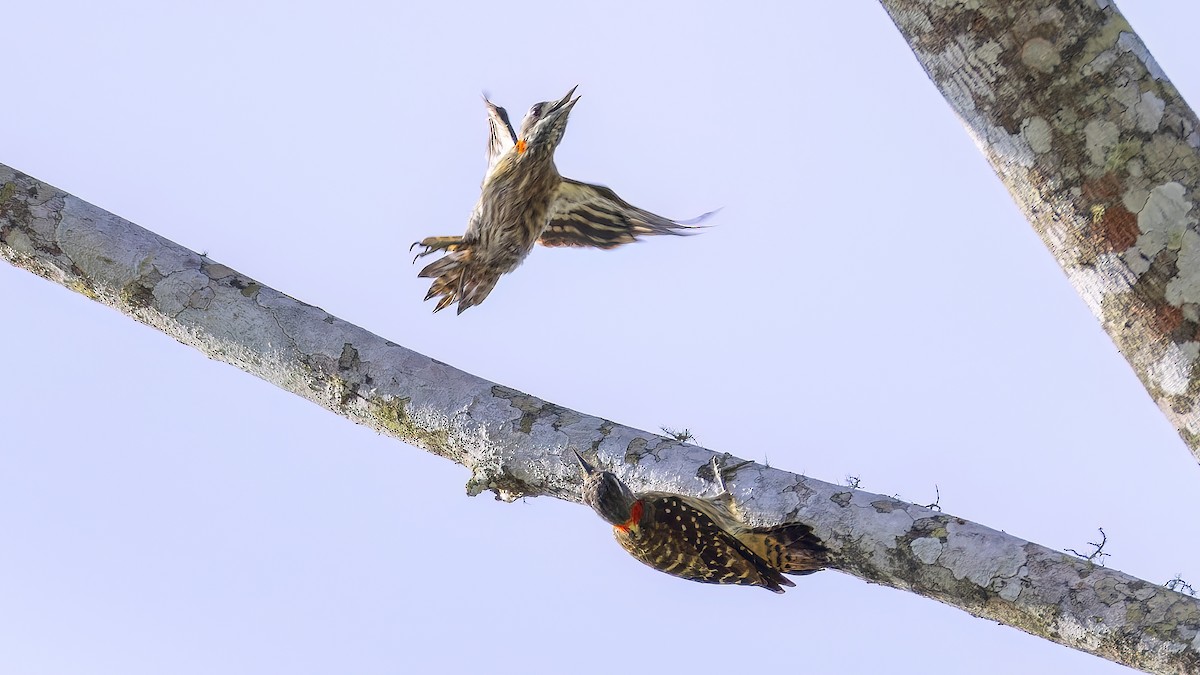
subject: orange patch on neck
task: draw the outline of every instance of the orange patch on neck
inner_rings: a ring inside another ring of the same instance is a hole
[[[526,151],[527,145],[524,140],[517,140],[515,146],[516,150],[518,154],[522,154]]]
[[[642,500],[636,500],[631,508],[630,518],[625,522],[615,526],[615,528],[623,532],[627,532],[632,528],[637,526],[643,514],[643,504]]]

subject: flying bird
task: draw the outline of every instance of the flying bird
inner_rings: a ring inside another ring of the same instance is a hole
[[[440,296],[435,312],[457,302],[459,313],[484,301],[501,276],[516,269],[537,243],[550,247],[570,246],[609,249],[633,241],[643,235],[686,234],[713,212],[685,221],[674,221],[628,204],[609,188],[561,177],[554,163],[554,152],[563,137],[570,111],[578,101],[573,87],[561,100],[538,103],[531,108],[522,121],[519,135],[512,127],[507,112],[484,97],[489,122],[488,163],[480,195],[462,236],[429,236],[409,248],[424,247],[414,260],[442,250],[446,255],[424,267],[417,276],[434,279],[425,300]]]
[[[615,538],[622,547],[642,563],[673,576],[704,583],[757,586],[779,593],[794,585],[784,574],[806,575],[823,569],[828,561],[828,551],[808,525],[793,523],[773,527],[751,528],[736,519],[727,506],[729,497],[714,461],[714,470],[723,493],[718,498],[700,498],[665,492],[634,493],[611,472],[597,470],[579,454],[574,452],[585,474],[582,492],[583,500],[613,526]]]

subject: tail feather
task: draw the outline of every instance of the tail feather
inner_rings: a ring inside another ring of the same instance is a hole
[[[814,533],[810,526],[798,522],[780,526],[747,530],[736,536],[749,548],[781,572],[800,575],[809,574],[825,568],[828,563],[828,550]]]
[[[468,308],[481,303],[496,285],[500,275],[491,269],[479,264],[473,260],[470,248],[452,252],[426,266],[418,273],[419,277],[435,279],[424,300],[438,296],[442,296],[434,310],[435,313],[456,302],[459,304],[456,312],[460,314]]]

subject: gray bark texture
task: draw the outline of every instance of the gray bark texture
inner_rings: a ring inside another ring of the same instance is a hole
[[[957,113],[1023,212],[1147,389],[1198,459],[1200,448],[1200,210],[1194,208],[1200,187],[1200,142],[1197,119],[1114,4],[1105,0],[882,0],[885,7],[934,83]]]
[[[613,470],[635,490],[661,490],[693,495],[714,494],[711,451],[579,413],[471,375],[367,332],[42,182],[0,165],[0,255],[12,263],[110,306],[190,346],[387,435],[462,464],[473,473],[466,488],[471,495],[490,490],[504,500],[544,494],[579,502],[580,471],[570,451],[576,449],[600,466]],[[741,517],[754,526],[798,521],[809,523],[835,554],[834,567],[868,581],[913,591],[969,612],[1114,661],[1155,672],[1200,672],[1200,600],[938,511],[720,455],[729,472],[724,477]]]

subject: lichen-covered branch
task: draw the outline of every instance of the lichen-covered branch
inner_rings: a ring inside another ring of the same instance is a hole
[[[1200,209],[1194,209],[1200,187],[1200,142],[1197,119],[1112,2],[1104,0],[980,0],[968,2],[932,2],[924,0],[882,0],[928,74],[963,121],[1011,194],[1152,396],[1198,458],[1200,452]]]
[[[578,502],[580,477],[571,448],[611,469],[636,490],[656,489],[695,495],[714,492],[710,451],[557,406],[440,363],[356,327],[37,180],[0,165],[0,254],[8,261],[108,305],[183,342],[361,424],[460,463],[471,470],[470,494],[491,490],[506,500],[526,495],[550,495]],[[835,567],[870,581],[909,590],[1063,644],[1133,666],[1161,672],[1196,672],[1200,663],[1200,602],[1193,598],[992,529],[919,506],[746,462],[724,477],[743,518],[755,525],[799,520],[810,524],[835,554]]]

